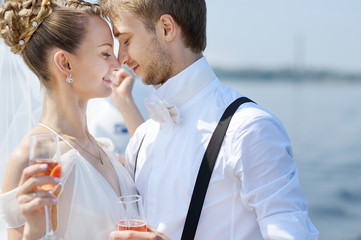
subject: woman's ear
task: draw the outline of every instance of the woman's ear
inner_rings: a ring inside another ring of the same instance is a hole
[[[56,52],[53,59],[56,67],[58,68],[58,70],[65,74],[66,76],[70,76],[69,75],[71,71],[71,66],[69,62],[69,60],[68,53],[64,51],[60,50]]]
[[[164,39],[168,42],[173,41],[176,35],[176,23],[174,19],[171,15],[167,14],[163,14],[160,18],[159,21],[161,28],[163,31],[163,35]]]

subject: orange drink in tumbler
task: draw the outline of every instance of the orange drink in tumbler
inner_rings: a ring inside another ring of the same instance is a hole
[[[142,199],[140,195],[131,195],[127,196],[123,196],[119,198],[117,206],[117,210],[118,220],[116,226],[117,231],[129,230],[145,232],[147,231],[147,228],[145,220],[143,207],[142,203]]]
[[[144,221],[142,220],[137,220],[131,219],[129,220],[122,220],[117,223],[117,229],[118,231],[129,230],[144,232],[148,231],[147,230],[147,227]]]

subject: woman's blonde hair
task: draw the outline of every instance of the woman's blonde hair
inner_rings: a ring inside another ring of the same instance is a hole
[[[71,53],[76,53],[86,34],[88,20],[91,15],[101,15],[101,10],[98,5],[85,2],[81,0],[14,0],[6,1],[0,8],[0,37],[4,39],[5,44],[9,46],[14,53],[21,55],[28,66],[38,77],[43,85],[48,88],[50,87],[50,73],[48,67],[47,58],[50,50],[56,47]]]

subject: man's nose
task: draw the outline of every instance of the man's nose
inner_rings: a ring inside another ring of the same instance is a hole
[[[128,61],[129,58],[127,52],[125,51],[121,51],[123,50],[119,49],[118,54],[118,62],[122,65],[126,65]]]

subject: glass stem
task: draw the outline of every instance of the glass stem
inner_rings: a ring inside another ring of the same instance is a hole
[[[46,232],[45,236],[54,236],[54,234],[52,226],[52,225],[51,208],[48,206],[43,207],[45,208],[46,225]]]

